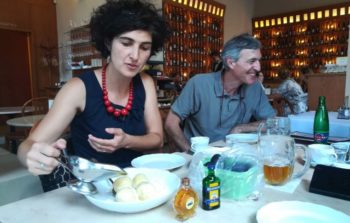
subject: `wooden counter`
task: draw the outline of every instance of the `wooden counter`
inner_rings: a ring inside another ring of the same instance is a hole
[[[318,105],[318,96],[326,96],[326,106],[329,111],[336,111],[339,107],[343,105],[345,96],[345,87],[346,73],[321,73],[317,74],[312,74],[308,76],[308,106],[309,110],[316,110]]]

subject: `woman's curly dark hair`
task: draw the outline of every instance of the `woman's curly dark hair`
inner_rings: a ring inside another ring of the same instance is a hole
[[[92,15],[89,26],[90,26],[91,38],[94,43],[97,50],[101,53],[102,57],[107,58],[110,54],[110,50],[109,46],[114,38],[126,32],[137,30],[142,30],[150,32],[152,36],[152,42],[151,55],[153,55],[160,50],[161,50],[166,39],[170,34],[169,26],[165,20],[157,10],[154,5],[144,0],[107,0],[106,3],[97,8]]]

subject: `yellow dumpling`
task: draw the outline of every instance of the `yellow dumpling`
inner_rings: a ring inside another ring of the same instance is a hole
[[[121,176],[119,177],[114,181],[113,186],[114,191],[117,192],[121,189],[125,188],[126,187],[132,187],[132,183],[131,179],[127,176]]]
[[[142,173],[138,173],[140,174],[135,175],[132,182],[132,186],[135,188],[137,188],[140,184],[144,183],[148,183],[149,181],[146,175]]]
[[[139,184],[137,188],[136,189],[138,196],[139,199],[142,200],[147,200],[156,196],[156,190],[154,186],[150,183],[146,182]]]
[[[138,197],[138,195],[135,189],[131,187],[124,187],[120,189],[119,189],[116,194],[115,199],[116,197],[116,201],[121,202],[134,202],[139,200]]]

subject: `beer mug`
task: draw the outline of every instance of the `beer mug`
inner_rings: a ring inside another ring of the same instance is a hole
[[[275,135],[290,135],[290,121],[288,117],[275,117],[273,118],[268,118],[266,121],[266,122],[261,123],[258,127],[258,133],[260,135],[258,136],[267,134],[268,135],[272,134]]]
[[[260,139],[258,146],[263,158],[263,170],[264,174],[265,182],[272,185],[282,185],[286,183],[291,179],[300,177],[309,169],[310,165],[310,156],[306,146],[299,144],[295,144],[294,140],[292,137],[281,135],[262,135]],[[303,151],[304,155],[303,159],[305,160],[303,167],[299,172],[295,172],[295,163],[297,155],[296,150],[299,149]]]

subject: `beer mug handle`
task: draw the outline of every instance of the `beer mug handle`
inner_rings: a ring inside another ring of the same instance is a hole
[[[301,144],[296,144],[296,148],[299,149],[303,150],[304,152],[304,156],[305,156],[304,160],[305,162],[303,167],[299,172],[295,173],[293,173],[292,178],[293,179],[298,178],[304,175],[309,168],[310,167],[311,157],[309,152],[306,146]]]
[[[257,129],[258,137],[259,140],[263,132],[266,132],[266,125],[265,121],[261,122],[260,122]]]

